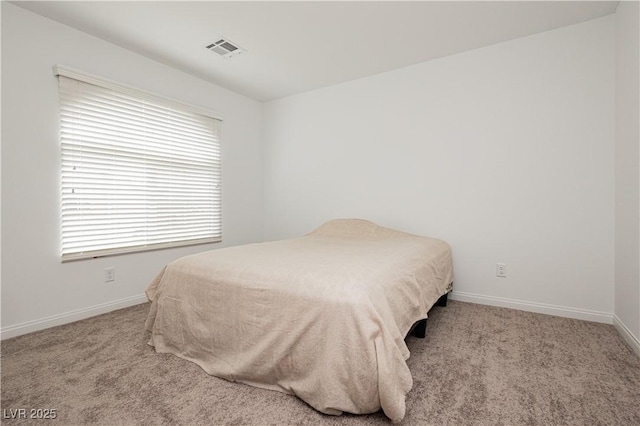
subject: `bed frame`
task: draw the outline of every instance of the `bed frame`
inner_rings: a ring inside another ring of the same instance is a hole
[[[413,336],[419,338],[425,338],[426,334],[427,318],[421,320],[416,322],[411,328],[407,336]],[[447,303],[448,297],[449,292],[447,292],[438,299],[434,305],[437,306],[446,307]]]

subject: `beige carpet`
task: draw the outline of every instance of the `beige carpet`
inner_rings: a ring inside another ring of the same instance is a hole
[[[408,362],[414,378],[414,386],[407,399],[407,412],[404,425],[640,425],[640,360],[623,341],[612,326],[493,307],[450,301],[447,308],[433,308],[428,325],[426,339],[407,338],[411,356]],[[123,425],[172,424],[195,425],[241,424],[260,425],[302,424],[344,424],[351,425],[388,424],[384,414],[329,416],[320,414],[295,397],[210,377],[196,365],[173,356],[158,354],[146,344],[147,336],[143,328],[148,306],[144,304],[75,323],[7,340],[2,342],[1,387],[2,417],[8,417],[14,409],[56,409],[56,420],[31,420],[31,424],[81,425],[86,424]],[[2,418],[2,424],[22,424],[26,422]]]

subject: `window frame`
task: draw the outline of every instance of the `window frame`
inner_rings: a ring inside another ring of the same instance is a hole
[[[60,238],[60,255],[63,262],[140,252],[220,242],[222,241],[222,160],[222,149],[220,129],[213,135],[217,137],[217,152],[219,156],[218,165],[218,181],[214,184],[220,189],[219,208],[215,211],[219,218],[219,232],[214,236],[196,239],[178,240],[158,243],[133,245],[90,250],[82,249],[71,252],[63,252],[63,206],[60,204],[60,220],[59,226]],[[52,70],[55,77],[64,77],[112,91],[134,97],[154,101],[161,105],[170,107],[180,111],[202,116],[218,121],[214,124],[219,129],[224,119],[218,114],[203,108],[164,97],[123,84],[64,66],[55,65]],[[62,130],[62,111],[60,111],[58,122],[59,129]],[[62,154],[62,135],[58,135],[58,141]],[[60,186],[60,203],[63,201],[62,180]],[[62,169],[60,169],[60,179],[62,179]],[[59,163],[62,168],[62,156]],[[60,99],[57,105],[62,106]]]

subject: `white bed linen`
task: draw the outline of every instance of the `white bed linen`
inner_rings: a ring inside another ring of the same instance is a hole
[[[410,354],[403,338],[415,322],[426,317],[427,311],[448,289],[452,279],[452,262],[450,247],[444,241],[398,232],[363,220],[343,219],[328,222],[313,232],[300,238],[214,250],[181,258],[166,266],[147,289],[147,296],[152,303],[146,326],[151,333],[150,342],[158,352],[171,353],[196,363],[211,375],[256,386],[296,395],[316,409],[326,414],[371,413],[381,409],[394,422],[400,421],[405,416],[405,398],[412,386],[412,378],[406,362]]]

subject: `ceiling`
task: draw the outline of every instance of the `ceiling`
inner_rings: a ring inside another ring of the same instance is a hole
[[[597,18],[615,12],[618,1],[385,1],[290,1],[286,2],[150,1],[18,1],[16,5],[98,37],[259,101],[267,101],[375,74],[504,41]],[[248,51],[228,60],[204,48],[223,36]]]

